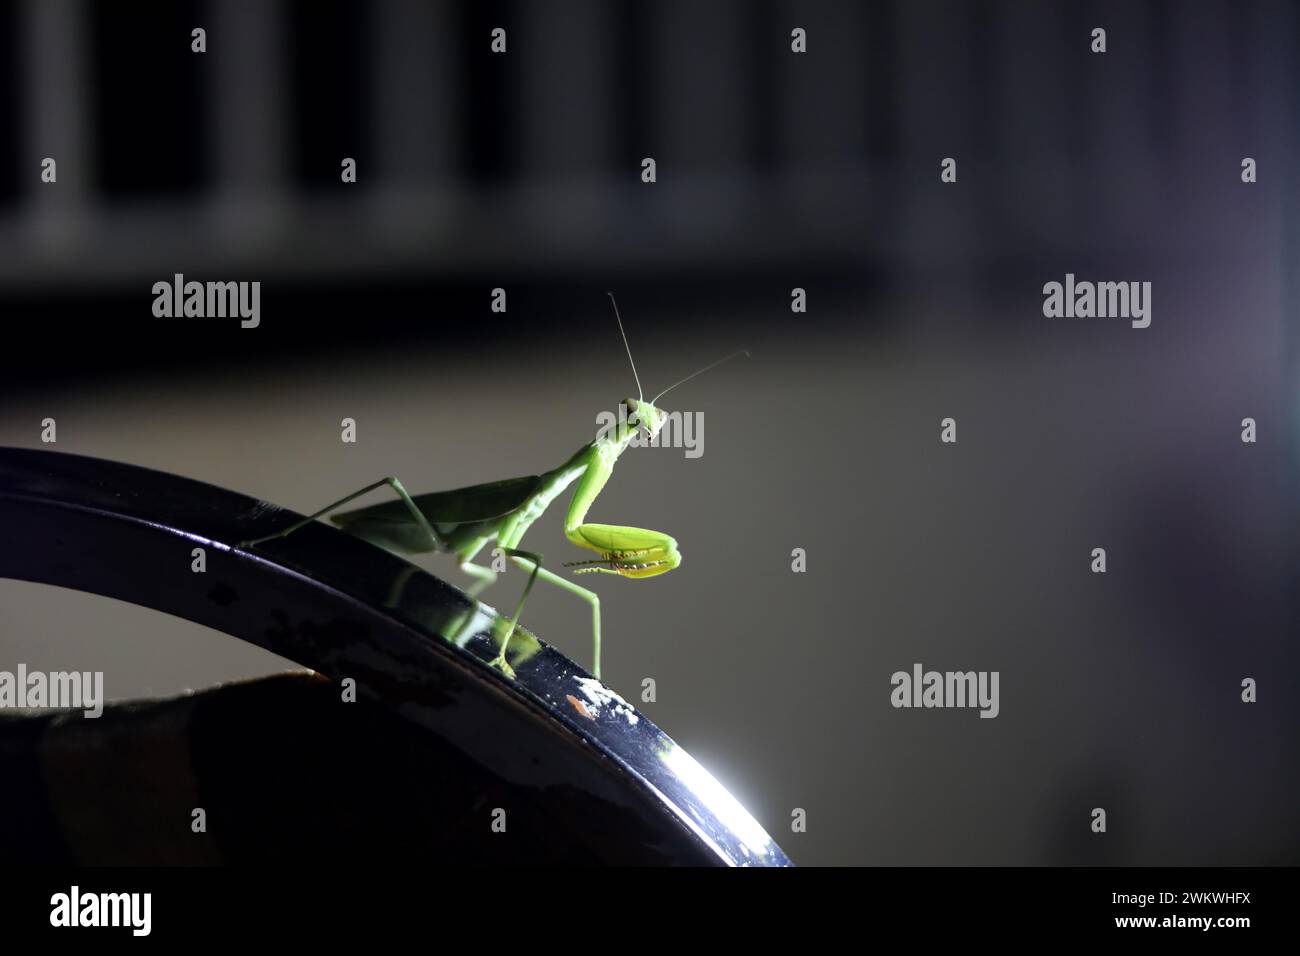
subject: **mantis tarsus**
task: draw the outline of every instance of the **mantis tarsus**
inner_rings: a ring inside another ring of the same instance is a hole
[[[338,500],[278,533],[238,544],[246,549],[287,535],[359,497],[387,485],[400,499],[348,512],[332,517],[337,526],[374,544],[405,555],[442,551],[457,555],[460,569],[479,580],[470,593],[475,595],[496,580],[496,572],[472,560],[492,541],[518,566],[531,572],[509,623],[498,654],[490,663],[508,675],[514,675],[507,658],[509,643],[534,583],[539,577],[580,597],[592,606],[593,674],[600,677],[600,606],[597,594],[543,567],[542,555],[519,549],[524,534],[556,498],[577,481],[565,521],[565,534],[572,543],[596,553],[597,559],[567,564],[576,573],[610,573],[633,579],[653,577],[678,567],[682,559],[674,537],[655,530],[586,522],[586,514],[609,480],[616,462],[641,428],[653,440],[662,428],[667,416],[655,403],[675,387],[747,351],[741,350],[709,364],[645,401],[616,302],[613,308],[638,388],[638,399],[624,399],[629,415],[550,472],[411,497],[395,477],[387,477]]]

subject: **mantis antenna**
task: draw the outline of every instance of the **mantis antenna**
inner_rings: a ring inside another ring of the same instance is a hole
[[[614,296],[612,292],[607,292],[612,302],[616,317],[625,346],[626,351],[634,374],[634,378],[638,387],[638,401],[643,400],[643,392],[635,364],[630,351],[630,347]]]
[[[750,357],[750,352],[746,348],[732,353],[702,368],[680,380],[662,391],[651,401],[650,405],[656,405],[661,397],[668,392],[682,384],[734,358],[741,356]]]

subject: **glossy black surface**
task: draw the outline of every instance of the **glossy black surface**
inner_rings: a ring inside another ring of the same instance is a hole
[[[789,865],[788,858],[755,821],[704,769],[653,724],[571,661],[526,632],[512,643],[513,681],[484,663],[495,655],[501,620],[494,610],[385,551],[318,523],[247,552],[232,544],[284,528],[299,516],[273,505],[189,479],[113,462],[40,450],[0,448],[0,575],[105,595],[176,615],[242,638],[337,680],[354,678],[361,694],[448,742],[516,791],[541,795],[571,787],[619,812],[623,831],[615,842],[590,833],[592,857],[604,862],[715,865]],[[191,571],[191,550],[206,548],[207,573]]]

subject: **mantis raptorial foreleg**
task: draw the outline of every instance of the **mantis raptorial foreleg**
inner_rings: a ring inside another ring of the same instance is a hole
[[[416,523],[428,537],[431,549],[445,548],[445,544],[437,534],[401,484],[396,478],[390,476],[365,487],[319,510],[277,533],[239,543],[239,548],[252,547],[268,541],[285,537],[342,506],[384,485],[390,486],[406,506]]]
[[[676,541],[673,537],[662,532],[634,527],[589,523],[584,523],[567,532],[571,541],[601,555],[600,559],[567,563],[567,567],[575,568],[574,573],[609,573],[631,578],[653,576],[677,567],[681,560]]]

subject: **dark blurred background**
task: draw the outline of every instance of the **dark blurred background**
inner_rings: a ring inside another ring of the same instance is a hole
[[[0,2],[0,444],[40,448],[40,420],[58,420],[58,449],[178,472],[307,512],[390,473],[425,492],[553,468],[596,432],[596,415],[635,391],[604,291],[616,292],[648,394],[741,345],[755,354],[675,391],[667,406],[704,415],[703,456],[668,448],[631,450],[589,517],[674,533],[685,557],[677,572],[642,583],[601,577],[607,683],[630,698],[653,676],[658,700],[639,706],[729,786],[799,864],[1271,864],[1300,862],[1297,564],[1297,91],[1300,12],[1294,2],[798,2],[209,2]],[[0,667],[104,669],[110,697],[162,694],[284,668],[285,662],[204,629],[95,597],[0,581]],[[890,675],[917,662],[937,670],[1000,670],[1000,715],[890,707]],[[151,285],[179,272],[196,279],[261,281],[261,323],[153,318]],[[1043,317],[1041,286],[1070,272],[1082,279],[1152,281],[1152,323]],[[525,622],[584,664],[590,655],[585,605],[543,588],[530,601]],[[556,506],[525,540],[553,561],[575,559]],[[508,606],[519,582],[508,576],[486,600]],[[957,419],[958,444],[940,444],[939,421]],[[1107,548],[1108,573],[1089,573],[1092,548]],[[1241,418],[1258,420],[1259,443],[1240,442]],[[358,421],[358,443],[339,442],[341,418]],[[1259,681],[1259,703],[1240,702],[1242,678]],[[39,181],[45,156],[58,159],[58,184]],[[1096,806],[1110,814],[1104,837],[1088,830]],[[358,183],[340,183],[342,158],[357,159]],[[942,158],[958,160],[958,182],[940,183]],[[490,52],[490,30],[507,29],[507,53]],[[790,312],[792,288],[807,290],[808,313]],[[790,572],[794,547],[807,549],[808,573]],[[644,156],[658,161],[658,182],[640,182]],[[507,289],[508,312],[490,311],[492,288]],[[1242,158],[1257,160],[1259,182],[1241,182]],[[207,30],[207,53],[190,52],[192,28]],[[807,30],[808,53],[790,52],[793,28]],[[794,807],[807,810],[807,833],[789,832]],[[1089,52],[1096,26],[1107,29],[1107,53]],[[448,559],[423,565],[462,583]]]

